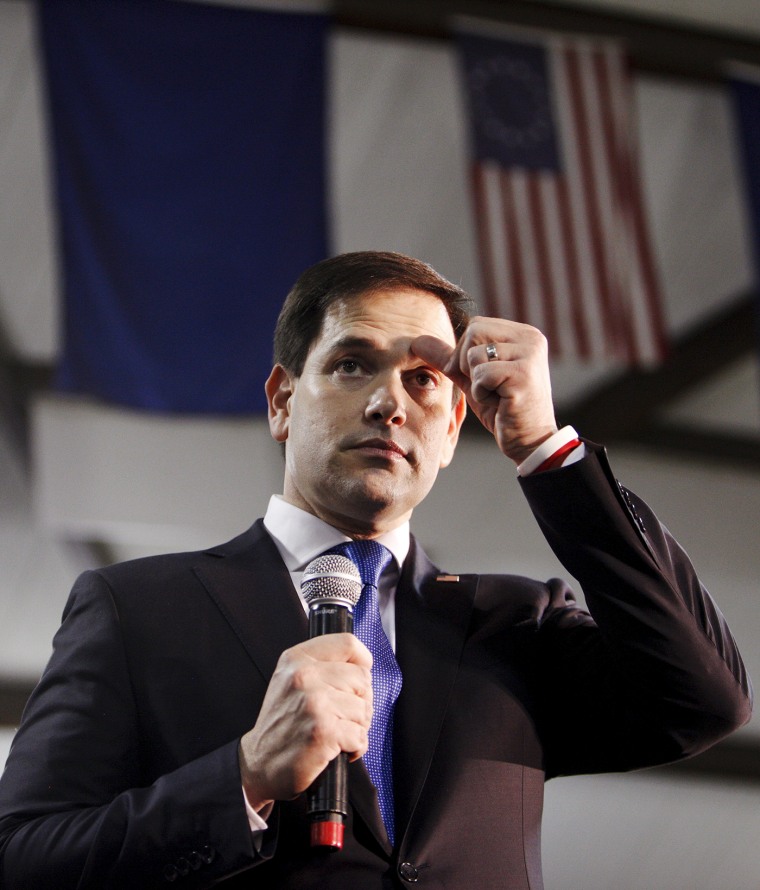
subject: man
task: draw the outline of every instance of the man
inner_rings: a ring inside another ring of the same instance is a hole
[[[128,562],[82,576],[71,594],[50,664],[28,706],[0,786],[1,878],[7,888],[207,886],[229,878],[229,887],[296,888],[539,888],[542,787],[546,775],[631,769],[695,754],[746,721],[751,711],[749,682],[730,632],[679,547],[643,503],[616,483],[602,450],[554,424],[545,341],[533,328],[500,319],[468,318],[466,295],[421,262],[396,254],[356,253],[330,259],[305,272],[290,293],[277,324],[274,368],[266,385],[271,435],[285,446],[284,495],[272,499],[265,518],[237,539],[208,551]],[[582,582],[592,616],[578,608],[570,590],[558,579],[544,583],[516,576],[444,576],[428,559],[408,532],[409,518],[453,455],[467,402],[515,465],[540,528],[569,571]],[[307,640],[306,612],[297,592],[305,564],[344,541],[359,549],[384,544],[389,562],[378,583],[384,642],[400,670],[401,693],[391,707],[393,788],[373,784],[361,756],[375,754],[373,704],[384,690],[367,647],[348,633]],[[349,754],[350,803],[343,850],[311,848],[303,792],[341,750]]]

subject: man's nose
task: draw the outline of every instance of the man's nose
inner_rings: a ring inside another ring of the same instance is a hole
[[[384,381],[373,390],[370,397],[365,410],[365,417],[375,423],[380,422],[385,424],[402,425],[406,419],[406,393],[401,381]]]

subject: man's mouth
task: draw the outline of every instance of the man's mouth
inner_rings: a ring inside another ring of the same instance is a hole
[[[399,445],[395,441],[379,438],[373,438],[362,440],[351,446],[351,450],[358,450],[365,454],[384,458],[388,460],[402,460],[407,458],[407,452]]]

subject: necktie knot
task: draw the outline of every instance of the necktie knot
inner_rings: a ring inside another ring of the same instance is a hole
[[[377,588],[380,576],[392,558],[392,554],[385,546],[374,540],[360,540],[339,544],[328,552],[343,555],[352,560],[358,568],[363,585],[370,585]]]

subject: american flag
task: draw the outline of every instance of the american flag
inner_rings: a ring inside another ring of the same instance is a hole
[[[533,324],[546,334],[554,357],[613,358],[632,364],[651,364],[663,359],[667,345],[659,284],[638,184],[632,93],[625,51],[618,43],[557,36],[523,41],[460,32],[458,39],[472,134],[471,175],[485,312]]]

